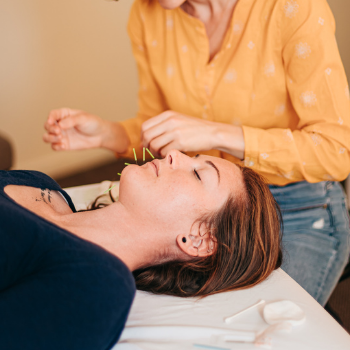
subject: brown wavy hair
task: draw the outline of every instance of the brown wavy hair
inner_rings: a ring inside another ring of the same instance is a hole
[[[256,285],[266,279],[272,271],[280,267],[282,263],[282,239],[283,225],[281,212],[264,178],[250,168],[238,166],[243,174],[244,195],[235,198],[231,195],[223,206],[216,212],[197,219],[202,224],[206,224],[218,245],[211,256],[203,257],[198,257],[185,261],[172,261],[140,269],[133,272],[136,283],[137,289],[158,294],[165,294],[183,297],[202,297],[222,292],[249,288]],[[97,209],[107,205],[103,203],[97,203],[99,196],[88,210]]]

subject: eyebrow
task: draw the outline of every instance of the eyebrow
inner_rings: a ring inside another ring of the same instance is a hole
[[[208,160],[204,162],[208,164],[211,166],[216,170],[218,178],[218,182],[220,185],[220,173],[218,169],[212,161]],[[194,157],[197,158],[201,155],[199,154],[198,154]]]

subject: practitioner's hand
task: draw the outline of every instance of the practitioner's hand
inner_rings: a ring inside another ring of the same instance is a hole
[[[200,151],[205,151],[215,148],[214,141],[216,126],[217,123],[211,122],[188,116],[169,110],[168,110],[148,120],[142,124],[142,132],[141,139],[143,147],[148,147],[152,153],[163,157],[172,149],[176,149],[183,152]]]
[[[91,115],[83,111],[66,108],[51,111],[44,126],[47,132],[43,136],[44,141],[51,144],[52,149],[57,150],[77,150],[101,147],[103,139],[107,131],[107,126],[101,118],[97,116]]]

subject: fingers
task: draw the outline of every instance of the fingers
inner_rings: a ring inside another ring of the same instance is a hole
[[[78,125],[84,124],[87,118],[85,114],[78,113],[70,116],[67,118],[62,119],[59,123],[59,127],[65,130],[72,128]]]
[[[52,135],[46,134],[44,134],[43,138],[44,142],[51,143],[51,147],[52,149],[57,151],[59,150],[63,150],[67,149],[67,147],[64,140],[58,140],[57,142],[57,138]]]
[[[45,124],[44,123],[44,128],[50,133],[54,134],[58,134],[60,131],[60,125],[61,121],[68,117],[70,117],[78,114],[82,112],[83,111],[67,108],[62,108],[60,109],[52,110],[49,114],[48,118]]]
[[[172,150],[176,149],[180,151],[181,151],[178,146],[178,144],[174,141],[175,142],[171,142],[163,147],[159,152],[161,158],[162,158],[166,157],[167,153],[171,151]]]
[[[79,110],[68,108],[59,108],[61,109],[52,110],[49,114],[48,120],[49,124],[55,124],[56,120],[57,122],[59,121],[70,116],[72,116],[78,114],[82,112],[83,111]]]
[[[44,125],[45,130],[50,134],[54,135],[58,135],[61,134],[61,130],[60,126],[59,126],[55,124],[54,125],[50,125],[46,122]]]
[[[65,135],[65,122],[61,126],[62,121],[69,117],[74,116],[82,112],[81,111],[68,108],[62,108],[60,109],[52,110],[49,114],[48,118],[44,125],[45,130],[47,131],[43,136],[43,141],[51,144],[51,148],[56,151],[68,149],[68,141]]]
[[[67,111],[69,109],[62,109],[60,110],[52,111],[51,116],[45,124],[45,128],[47,132],[43,136],[44,142],[51,143],[61,143],[64,138],[65,138],[66,132],[65,130],[67,130],[76,126],[82,124],[86,121],[87,116],[80,111],[76,110],[70,110],[69,114]],[[56,121],[58,117],[63,119],[59,119],[59,122]],[[51,123],[54,121],[54,124]],[[69,145],[65,145],[66,147]]]
[[[164,119],[162,118],[158,120],[162,120],[160,122],[155,124],[151,127],[147,129],[142,133],[141,138],[144,147],[146,147],[150,148],[151,146],[151,142],[156,138],[166,133],[171,133],[175,130],[179,123],[176,116],[172,115],[171,116]],[[159,117],[154,117],[157,118]]]
[[[66,150],[68,148],[62,143],[58,143],[56,144],[52,144],[51,147],[53,150],[58,151],[62,150]]]
[[[54,143],[60,143],[62,140],[62,136],[61,134],[57,135],[58,134],[53,134],[45,133],[43,136],[43,140],[44,142],[53,144]]]
[[[172,134],[173,133],[165,133],[153,139],[152,140],[149,145],[149,147],[148,147],[151,152],[157,154],[161,156],[163,155],[162,151],[163,147],[164,147],[170,143],[172,143],[174,142],[174,138]]]
[[[62,108],[58,109],[50,111],[47,121],[47,124],[50,125],[54,125],[59,121],[64,118],[65,118],[70,115],[71,111],[73,111],[68,108]]]
[[[153,153],[163,157],[166,155],[169,150],[174,149],[182,150],[179,142],[181,134],[179,127],[183,122],[183,116],[182,116],[175,112],[170,110],[162,113],[159,115],[150,119],[143,123],[142,128],[141,142],[143,147],[148,147],[151,151]]]
[[[47,133],[46,132],[43,136],[43,141],[47,143],[50,143],[52,149],[57,151],[62,150],[66,150],[69,148],[67,139],[63,138],[62,135],[55,135]]]
[[[175,114],[175,112],[171,110],[169,110],[164,112],[154,117],[149,119],[142,124],[141,132],[143,133],[147,130],[164,121],[171,116]]]

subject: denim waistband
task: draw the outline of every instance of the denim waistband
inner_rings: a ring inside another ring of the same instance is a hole
[[[300,181],[302,182],[293,183],[283,186],[269,185],[270,190],[276,200],[280,206],[291,208],[301,206],[314,206],[323,205],[330,202],[330,192],[333,188],[333,196],[338,196],[340,200],[343,196],[343,193],[341,189],[341,185],[337,182],[333,181],[326,181],[315,183],[310,183],[306,181]]]

